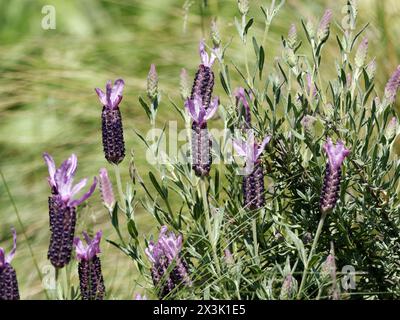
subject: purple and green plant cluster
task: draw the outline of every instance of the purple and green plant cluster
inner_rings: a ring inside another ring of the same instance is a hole
[[[282,55],[275,58],[273,69],[264,67],[268,57],[267,30],[283,4],[262,9],[267,31],[262,41],[251,33],[254,19],[250,17],[250,1],[240,0],[234,23],[243,48],[243,63],[236,64],[230,57],[230,39],[220,39],[217,21],[212,21],[209,41],[199,40],[200,64],[189,85],[190,74],[184,69],[181,74],[181,102],[161,98],[165,96],[155,64],[149,65],[146,98],[138,98],[151,123],[150,135],[135,131],[136,138],[143,142],[153,169],[146,173],[137,170],[133,152],[129,164],[130,181],[121,181],[120,165],[127,157],[121,109],[124,88],[129,91],[129,84],[120,79],[106,82],[106,90],[95,89],[102,106],[99,110],[99,128],[105,160],[115,173],[115,185],[107,167],[101,168],[88,189],[86,178],[74,184],[78,161],[74,153],[58,167],[48,153],[42,154],[49,173],[47,178],[50,189],[48,201],[50,234],[48,258],[58,278],[60,271],[77,264],[81,300],[101,300],[107,298],[107,279],[103,277],[101,259],[101,229],[91,235],[83,231],[83,240],[75,235],[80,208],[98,190],[116,236],[105,240],[131,259],[142,278],[143,289],[136,294],[136,299],[313,299],[400,298],[400,160],[393,152],[400,130],[394,105],[400,84],[400,65],[389,80],[383,93],[375,89],[374,80],[377,67],[373,58],[369,59],[367,38],[362,38],[364,28],[357,29],[357,10],[355,1],[348,1],[350,22],[341,26],[336,37],[338,48],[335,63],[337,77],[326,80],[323,68],[325,46],[331,37],[335,16],[331,10],[326,10],[319,22],[305,21],[287,26],[287,36],[281,36]],[[17,233],[12,229],[13,245],[10,251],[0,248],[0,299],[19,299],[18,272],[11,265],[16,251]],[[156,136],[158,108],[171,108],[171,122],[177,118],[188,144],[175,155],[163,149],[166,129]],[[154,219],[157,237],[142,233],[134,216],[138,206],[142,206]],[[300,26],[308,43],[297,40]],[[252,55],[245,49],[252,42]],[[239,79],[233,86],[232,73]],[[213,95],[216,90],[222,93],[218,98]]]

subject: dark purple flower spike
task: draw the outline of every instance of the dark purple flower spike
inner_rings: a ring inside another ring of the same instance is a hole
[[[15,269],[11,266],[11,262],[15,256],[16,248],[16,232],[13,228],[11,229],[13,236],[13,247],[11,251],[8,255],[5,255],[5,250],[0,247],[0,300],[20,300],[18,284]]]
[[[246,209],[253,210],[262,208],[265,204],[265,199],[264,172],[260,160],[260,156],[271,139],[270,135],[265,137],[261,144],[255,143],[253,135],[250,134],[249,141],[239,140],[233,140],[233,146],[238,154],[246,159],[246,173],[243,177],[243,205]]]
[[[122,116],[119,109],[119,105],[122,99],[122,94],[124,86],[124,82],[121,78],[115,81],[114,85],[113,87],[111,81],[108,81],[106,85],[106,94],[101,89],[97,88],[95,90],[103,106],[102,115],[102,132],[103,148],[105,157],[109,162],[117,165],[125,158],[125,146],[123,134]]]
[[[84,245],[80,238],[74,238],[74,244],[76,251],[76,256],[79,261],[78,270],[80,282],[80,287],[82,300],[103,300],[105,295],[105,288],[104,281],[101,269],[101,263],[99,257],[97,256],[100,252],[100,243],[102,235],[102,231],[98,231],[92,240],[85,231],[83,234],[87,245]]]
[[[82,203],[90,197],[96,188],[97,180],[95,177],[93,183],[89,190],[79,198],[74,197],[86,186],[87,178],[83,179],[77,184],[73,186],[73,181],[77,166],[77,157],[73,154],[56,169],[55,163],[52,157],[48,154],[44,152],[43,157],[48,167],[49,173],[48,181],[51,188],[52,195],[48,199],[49,207],[49,211],[51,238],[48,253],[48,258],[54,267],[61,268],[68,264],[71,258],[71,255],[76,222],[76,207]]]
[[[147,256],[152,265],[151,269],[151,273],[154,285],[159,289],[159,296],[161,299],[166,297],[173,289],[181,285],[187,286],[191,286],[191,281],[188,274],[188,268],[186,263],[181,256],[182,246],[182,235],[177,236],[172,232],[167,233],[167,227],[163,226],[160,231],[159,237],[157,242],[150,241],[149,246],[144,250]],[[171,272],[168,270],[172,264]]]
[[[207,121],[213,117],[217,110],[219,103],[219,99],[215,97],[208,108],[204,105],[200,96],[195,95],[194,99],[189,99],[185,102],[185,106],[189,114],[193,121],[192,124],[192,167],[196,175],[200,177],[207,176],[210,172],[212,160],[211,150],[212,144],[207,127]]]
[[[332,141],[329,137],[324,145],[324,149],[328,157],[328,161],[326,167],[325,176],[323,186],[321,193],[320,202],[320,208],[322,213],[326,214],[334,208],[337,202],[340,188],[341,176],[341,169],[344,159],[349,155],[350,151],[346,149],[343,142],[339,140],[335,146]]]
[[[192,101],[196,96],[202,97],[202,102],[207,110],[211,102],[212,95],[214,84],[214,74],[211,68],[214,62],[216,57],[213,53],[209,56],[205,49],[204,40],[200,42],[199,49],[201,63],[195,76],[194,83],[192,88],[191,97]]]
[[[251,112],[249,103],[247,99],[246,92],[243,87],[240,87],[235,90],[236,103],[238,110],[239,115],[242,115],[244,119],[244,122],[243,127],[248,130],[251,126]]]

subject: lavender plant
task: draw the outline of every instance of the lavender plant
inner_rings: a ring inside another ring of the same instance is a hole
[[[13,247],[10,253],[6,256],[4,249],[0,247],[0,300],[19,300],[20,298],[17,277],[16,272],[11,265],[13,259],[16,252],[16,242],[17,238],[15,229],[12,229],[13,239]]]
[[[103,146],[105,157],[109,162],[117,165],[125,158],[125,146],[123,134],[122,116],[119,109],[119,105],[122,99],[122,93],[124,86],[124,82],[121,78],[115,81],[114,85],[113,87],[111,81],[108,81],[106,85],[106,94],[101,89],[97,88],[95,90],[103,106],[102,115],[102,132]]]
[[[161,227],[158,243],[141,243],[132,206],[127,215],[128,242],[119,225],[113,224],[122,242],[110,242],[134,260],[139,270],[148,281],[147,295],[164,299],[190,298],[221,299],[308,299],[395,298],[399,296],[399,266],[396,258],[399,252],[399,192],[400,164],[393,147],[399,132],[394,106],[399,85],[398,69],[388,83],[382,97],[375,88],[374,79],[377,66],[374,58],[369,60],[368,39],[362,36],[367,26],[357,30],[356,1],[348,1],[349,23],[335,28],[338,53],[335,63],[337,78],[325,78],[324,69],[329,66],[323,54],[334,28],[334,20],[338,17],[328,8],[316,26],[311,20],[302,21],[303,37],[295,24],[288,25],[287,37],[282,37],[282,55],[272,60],[273,69],[266,68],[265,47],[270,27],[284,2],[261,8],[266,28],[261,42],[252,33],[253,9],[248,1],[238,1],[239,17],[235,21],[244,61],[226,58],[227,47],[233,46],[231,40],[225,45],[215,19],[211,21],[210,32],[213,48],[209,56],[206,52],[206,40],[200,43],[201,63],[196,73],[192,91],[188,89],[188,72],[183,68],[180,79],[181,104],[170,100],[178,114],[186,122],[193,120],[187,136],[191,144],[188,162],[179,161],[171,155],[168,162],[156,163],[149,174],[151,185],[146,184],[138,170],[134,169],[133,190],[143,189],[146,197],[139,201]],[[354,279],[355,286],[342,286],[347,276],[340,271],[349,265],[361,275]],[[137,136],[150,148],[160,151],[162,137],[155,139],[151,147],[138,131]],[[215,86],[216,79],[211,67],[217,63],[221,88]],[[211,99],[214,89],[224,91],[226,96],[216,100]],[[131,189],[124,201],[128,204],[133,202],[136,195]],[[212,133],[223,125],[222,134],[215,137]],[[245,167],[233,154],[246,160]],[[174,230],[168,241],[167,229]],[[203,136],[200,129],[208,129]],[[232,90],[233,81],[238,89]]]
[[[101,263],[98,255],[100,252],[100,243],[102,235],[102,231],[98,231],[92,240],[86,232],[83,233],[87,246],[84,245],[81,239],[77,238],[74,239],[74,245],[76,249],[76,255],[79,262],[78,269],[80,284],[81,296],[83,300],[103,300],[105,293],[105,288],[104,281],[101,269]]]
[[[76,222],[76,208],[93,194],[97,183],[96,177],[88,192],[77,199],[73,198],[86,186],[87,178],[83,179],[77,184],[73,186],[73,181],[77,167],[77,157],[73,154],[66,160],[62,164],[59,168],[56,168],[53,158],[48,154],[44,152],[43,157],[48,167],[49,174],[48,181],[51,191],[51,195],[48,200],[49,206],[49,219],[51,235],[48,253],[48,258],[54,267],[61,268],[68,264],[71,258]]]

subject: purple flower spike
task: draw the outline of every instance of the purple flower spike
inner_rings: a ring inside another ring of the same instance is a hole
[[[394,103],[397,95],[397,92],[400,86],[400,65],[399,65],[396,70],[391,77],[387,84],[385,88],[385,97],[388,99],[389,103]]]
[[[194,99],[189,99],[185,102],[185,106],[189,114],[193,120],[192,127],[192,166],[197,176],[202,177],[207,176],[210,172],[212,160],[211,151],[212,144],[207,127],[207,121],[213,117],[217,110],[219,103],[219,99],[215,97],[208,108],[204,105],[200,96],[195,95]]]
[[[250,106],[248,102],[244,88],[240,87],[238,88],[237,88],[235,92],[236,102],[239,112],[239,114],[242,114],[244,118],[244,128],[249,129],[251,125],[251,113]],[[242,106],[243,108],[243,112],[241,111]]]
[[[97,184],[97,179],[95,176],[94,181],[89,190],[79,198],[74,198],[87,183],[87,179],[83,179],[73,187],[73,181],[77,166],[77,159],[74,154],[60,165],[60,167],[56,169],[55,163],[52,157],[48,154],[44,152],[43,156],[49,170],[49,174],[48,181],[51,188],[52,195],[48,199],[49,207],[49,215],[51,236],[48,254],[48,257],[54,267],[61,268],[68,264],[71,257],[76,221],[76,207],[89,198],[93,193]]]
[[[188,273],[188,268],[186,263],[181,256],[182,246],[182,235],[177,236],[172,232],[167,233],[168,230],[166,226],[163,226],[160,231],[159,237],[157,242],[150,241],[149,246],[144,250],[147,256],[152,265],[151,272],[154,285],[159,289],[159,297],[164,298],[171,293],[172,290],[181,285],[187,286],[191,286],[191,282]],[[172,270],[168,273],[168,269],[172,264],[173,266]]]
[[[212,52],[211,59],[208,54],[205,50],[205,46],[203,41],[201,41],[199,46],[199,50],[201,59],[201,63],[195,76],[195,77],[190,97],[193,101],[196,95],[202,98],[202,102],[206,109],[209,107],[211,100],[214,84],[214,74],[211,68],[215,60],[215,56]]]
[[[13,236],[13,247],[9,254],[5,255],[4,249],[0,247],[0,300],[20,300],[19,292],[18,283],[15,270],[11,265],[11,263],[15,255],[16,249],[16,232],[14,228],[11,229]]]
[[[341,169],[344,159],[349,155],[350,151],[346,149],[343,142],[339,140],[335,146],[332,141],[329,137],[324,145],[324,149],[328,157],[328,161],[326,167],[324,182],[321,194],[320,201],[320,206],[321,212],[325,214],[332,210],[335,206],[337,202],[340,188],[341,176]]]
[[[104,300],[105,290],[104,281],[101,269],[101,263],[99,257],[96,255],[100,253],[100,243],[102,235],[102,231],[98,231],[92,240],[85,231],[83,234],[87,245],[84,245],[80,238],[74,238],[74,245],[76,249],[76,255],[79,262],[78,269],[80,284],[81,295],[83,300]]]
[[[254,137],[251,133],[249,137],[249,141],[239,140],[233,140],[233,146],[238,154],[246,159],[246,173],[248,174],[243,176],[243,205],[246,209],[255,210],[262,208],[265,204],[265,196],[264,175],[263,168],[259,159],[266,146],[271,139],[270,135],[265,137],[261,144],[254,143]]]
[[[106,94],[98,88],[94,89],[99,97],[100,101],[103,105],[102,116],[102,132],[103,148],[105,157],[109,162],[117,165],[125,158],[125,146],[123,134],[122,116],[118,107],[122,99],[122,94],[124,86],[124,82],[121,78],[115,81],[114,86],[111,85],[111,81],[108,81],[106,85]]]

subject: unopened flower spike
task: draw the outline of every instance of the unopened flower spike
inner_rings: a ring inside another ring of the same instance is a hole
[[[124,82],[121,78],[115,81],[113,87],[111,81],[108,81],[106,85],[106,94],[101,89],[97,88],[95,90],[103,106],[102,115],[102,132],[103,148],[105,157],[109,162],[117,165],[125,158],[125,146],[123,132],[122,117],[119,109],[119,105],[122,99],[122,94],[124,86]]]
[[[76,221],[76,207],[88,199],[93,193],[96,187],[97,181],[96,176],[90,189],[80,197],[76,197],[79,192],[87,185],[87,178],[83,179],[74,186],[73,182],[77,166],[77,157],[73,154],[66,160],[62,164],[59,168],[56,168],[54,160],[48,153],[44,153],[43,157],[48,167],[49,175],[48,180],[52,194],[48,199],[51,237],[48,253],[48,258],[55,268],[61,268],[68,264],[71,257]]]
[[[245,168],[247,175],[243,176],[243,205],[246,209],[253,210],[262,208],[265,204],[264,170],[259,159],[266,146],[271,140],[270,136],[265,137],[261,144],[255,143],[253,134],[249,136],[249,141],[241,140],[233,140],[233,146],[238,155],[244,157],[246,160],[246,168]]]
[[[102,235],[102,231],[96,232],[96,234],[92,240],[86,232],[82,233],[87,244],[85,245],[80,238],[74,238],[74,244],[76,251],[76,256],[79,261],[78,270],[79,275],[81,296],[83,300],[103,300],[105,295],[105,288],[104,281],[101,269],[101,263],[98,255],[100,252],[100,243]]]
[[[108,175],[107,169],[103,168],[99,170],[99,177],[101,194],[104,205],[106,206],[109,211],[112,211],[116,202],[115,199],[113,191],[112,184]]]
[[[317,37],[320,42],[322,42],[326,41],[329,35],[330,30],[330,26],[332,18],[332,10],[328,9],[327,9],[324,14],[320,22],[317,32]]]
[[[12,228],[13,242],[13,246],[10,252],[6,255],[4,249],[0,247],[0,300],[20,300],[19,292],[18,283],[15,269],[10,265],[15,255],[16,251],[16,245],[17,237],[16,232],[14,228]]]
[[[183,240],[181,235],[176,236],[173,232],[168,232],[166,225],[161,228],[157,242],[150,241],[148,247],[144,250],[152,266],[151,269],[151,273],[154,285],[159,291],[159,298],[164,298],[174,290],[177,286],[191,286],[191,281],[188,274],[188,267],[181,255]],[[173,265],[172,270],[169,271],[171,265]]]
[[[329,137],[324,145],[324,150],[328,157],[325,173],[324,181],[320,199],[320,208],[322,213],[325,214],[332,210],[335,206],[337,202],[339,194],[340,189],[342,166],[344,159],[349,155],[350,151],[345,147],[343,142],[339,140],[335,145]]]
[[[295,24],[291,24],[288,34],[288,40],[287,38],[289,48],[294,49],[297,43],[297,30]]]
[[[200,177],[207,176],[210,172],[212,160],[211,150],[212,144],[207,126],[207,121],[213,117],[217,110],[219,103],[219,99],[214,97],[208,109],[204,104],[200,96],[196,95],[195,94],[194,99],[186,99],[185,106],[189,114],[193,121],[192,124],[192,167],[196,175]]]
[[[357,50],[355,58],[355,62],[357,67],[360,68],[364,66],[367,57],[368,49],[368,38],[364,38],[361,42]]]
[[[191,93],[190,91],[190,87],[188,75],[187,70],[183,68],[181,71],[180,76],[180,92],[182,99],[186,100],[187,99],[188,99]]]
[[[279,298],[281,299],[279,300],[290,300],[294,299],[297,292],[298,285],[297,280],[291,275],[293,274],[288,274],[285,278],[283,282]]]
[[[154,101],[157,99],[158,95],[158,76],[155,65],[153,64],[151,64],[150,70],[147,77],[147,94],[150,100]]]
[[[392,75],[387,84],[385,88],[385,97],[388,101],[390,103],[394,103],[397,95],[397,92],[400,86],[400,64]]]

